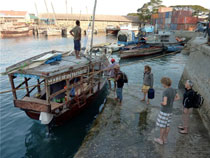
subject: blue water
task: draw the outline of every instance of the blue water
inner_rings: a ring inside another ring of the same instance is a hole
[[[107,94],[105,89],[95,100],[89,108],[85,110],[79,115],[64,125],[54,128],[50,138],[47,137],[46,132],[46,127],[27,117],[24,112],[14,107],[11,93],[0,94],[0,154],[1,158],[19,158],[23,157],[32,158],[47,158],[45,157],[54,158],[60,158],[73,157],[73,156],[80,146],[84,138],[91,126],[99,111],[100,106],[103,102]],[[0,57],[0,70],[1,72],[7,67],[19,61],[47,51],[56,50],[66,51],[73,48],[73,43],[72,38],[62,38],[60,37],[44,38],[24,37],[26,38],[4,39],[0,39],[0,46],[1,50]],[[152,68],[155,80],[155,87],[161,88],[160,81],[161,77],[168,76],[172,78],[173,82],[173,87],[177,88],[187,57],[181,54],[177,54],[159,58],[144,60],[139,59],[131,60],[126,60],[120,63],[121,65],[132,64],[127,66],[122,67],[122,70],[127,73],[129,80],[129,84],[139,85],[141,88],[144,65],[149,64]],[[112,42],[117,40],[112,36],[97,35],[94,39],[94,43],[108,42]],[[10,89],[9,81],[7,76],[0,76],[0,90],[2,91]],[[20,91],[20,96],[23,95],[24,91]]]

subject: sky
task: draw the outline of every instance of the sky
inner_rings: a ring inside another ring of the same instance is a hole
[[[45,3],[44,1],[46,1],[49,12],[53,12],[51,3],[52,3],[55,11],[55,13],[66,13],[66,6],[67,6],[67,12],[69,13],[73,13],[92,14],[92,10],[94,5],[95,0],[0,0],[0,10],[12,10],[23,11],[27,11],[30,13],[37,13],[35,5],[35,2],[37,7],[38,13],[45,13],[47,12],[46,8]],[[132,13],[137,11],[137,9],[141,7],[144,3],[148,2],[150,0],[97,0],[97,5],[96,14],[122,15],[127,15],[128,13]],[[200,5],[210,9],[210,0],[163,0],[163,5],[169,6],[172,5]],[[67,1],[67,5],[66,5],[66,1]]]

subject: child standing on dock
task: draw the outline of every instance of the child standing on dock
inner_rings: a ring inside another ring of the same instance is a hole
[[[153,88],[153,81],[154,83],[153,77],[153,73],[151,73],[151,67],[147,65],[144,67],[143,83],[142,91],[144,94],[144,98],[140,101],[145,101],[146,99],[146,95],[148,94],[148,90],[151,88]],[[149,97],[147,100],[147,104],[149,104]]]
[[[172,82],[170,78],[166,77],[164,77],[161,79],[161,83],[162,85],[165,89],[163,93],[163,99],[161,103],[161,109],[157,119],[156,125],[159,127],[160,127],[160,137],[154,139],[155,142],[162,145],[162,144],[167,143],[167,139],[170,129],[170,124],[172,116],[173,102],[180,99],[179,95],[178,94],[175,89],[171,88],[171,86]]]
[[[81,34],[80,21],[78,20],[76,20],[76,25],[70,32],[70,33],[74,38],[74,48],[77,60],[78,59],[80,59],[80,55],[79,57],[81,46]]]

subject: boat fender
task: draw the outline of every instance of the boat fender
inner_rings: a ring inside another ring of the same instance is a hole
[[[45,112],[41,112],[40,115],[39,119],[41,122],[41,124],[49,124],[51,122],[53,118],[53,114],[52,114]]]

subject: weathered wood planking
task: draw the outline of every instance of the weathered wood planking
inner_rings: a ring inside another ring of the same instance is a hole
[[[50,112],[49,107],[46,101],[44,100],[39,99],[35,98],[27,97],[25,97],[21,100],[14,100],[15,106],[20,108],[23,109],[32,110],[40,112]],[[53,104],[57,104],[59,103],[55,103]]]

